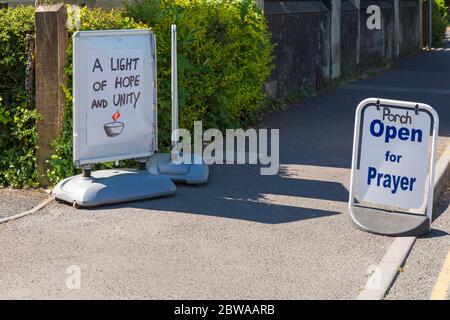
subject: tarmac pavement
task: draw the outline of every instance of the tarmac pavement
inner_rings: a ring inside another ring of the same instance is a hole
[[[50,196],[44,192],[40,190],[32,189],[16,190],[18,189],[0,189],[0,196],[2,200],[0,203],[0,220],[7,217],[30,210],[44,200]]]
[[[438,282],[439,275],[449,269],[445,263],[446,257],[450,255],[450,186],[449,186],[437,205],[434,215],[434,220],[433,229],[428,235],[418,238],[406,262],[385,299],[420,300],[427,300],[431,297],[435,287]],[[447,288],[446,299],[450,299],[448,292],[449,288],[449,283],[443,283]]]
[[[349,83],[293,106],[288,110],[272,114],[262,121],[264,127],[280,129],[280,173],[275,176],[259,176],[259,166],[241,165],[216,165],[211,167],[209,183],[203,186],[178,186],[176,196],[85,210],[80,210],[54,202],[38,213],[0,225],[1,254],[0,259],[0,298],[44,298],[185,299],[354,299],[366,283],[368,269],[382,258],[393,239],[358,231],[350,225],[347,214],[354,118],[357,103],[367,97],[376,97],[424,102],[434,106],[440,116],[440,151],[444,148],[450,133],[450,51],[429,52],[400,61],[390,70],[384,71],[372,78]],[[69,290],[66,284],[69,275],[65,271],[73,264],[81,269],[81,290]],[[394,288],[391,293],[395,298],[398,291]]]

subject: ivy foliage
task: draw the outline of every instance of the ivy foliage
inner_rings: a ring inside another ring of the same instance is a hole
[[[27,61],[28,61],[26,39],[26,35],[34,35],[34,7],[26,6],[20,6],[13,9],[0,9],[0,138],[0,187],[9,186],[16,188],[37,186],[36,159],[37,137],[36,122],[39,117],[34,105],[33,100],[28,98],[25,86]]]

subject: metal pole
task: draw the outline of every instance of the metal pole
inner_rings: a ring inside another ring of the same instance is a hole
[[[171,27],[171,37],[172,41],[171,50],[171,88],[172,110],[172,133],[171,137],[172,143],[172,147],[176,146],[179,140],[178,133],[178,95],[177,72],[177,30],[176,25],[173,24]]]
[[[432,1],[434,0],[428,0],[429,2],[429,50],[431,50],[432,46]]]
[[[153,49],[154,69],[153,73],[154,85],[153,83],[155,92],[154,97],[154,118],[155,116],[154,123],[155,131],[154,142],[154,146],[155,152],[159,152],[158,127],[158,114],[157,91],[158,93],[157,86],[157,66],[156,45],[156,37],[154,37],[153,40],[153,44],[152,51]]]

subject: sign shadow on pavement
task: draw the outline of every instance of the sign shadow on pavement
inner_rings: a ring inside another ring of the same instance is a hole
[[[190,186],[178,185],[179,192],[174,196],[167,198],[154,199],[150,201],[133,202],[105,207],[109,208],[134,208],[213,216],[218,217],[245,220],[269,224],[285,223],[328,216],[343,213],[348,197],[348,191],[342,184],[335,182],[299,179],[289,179],[283,178],[278,175],[272,176],[259,176],[259,169],[248,165],[220,166],[216,165],[212,169],[210,175],[210,182],[204,186]],[[328,208],[321,208],[319,200],[323,200],[327,203],[339,202],[339,206],[332,205]],[[309,207],[301,207],[305,198],[318,203]],[[225,189],[219,182],[222,176],[227,176]],[[280,204],[275,198],[291,199]],[[267,197],[268,193],[274,197]]]

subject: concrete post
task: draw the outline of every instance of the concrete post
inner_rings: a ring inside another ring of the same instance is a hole
[[[331,78],[335,79],[341,76],[341,56],[340,47],[341,39],[340,41],[341,11],[341,0],[331,0],[331,61],[332,65],[331,68]]]
[[[37,127],[39,138],[39,148],[37,152],[37,166],[39,177],[39,182],[44,186],[48,186],[48,180],[46,176],[47,167],[46,162],[53,153],[53,149],[51,146],[52,141],[59,136],[62,123],[63,112],[65,104],[65,95],[62,90],[61,86],[66,84],[66,77],[64,72],[64,68],[67,62],[67,56],[66,51],[68,43],[68,34],[66,26],[67,18],[66,6],[59,4],[57,5],[43,5],[38,7],[35,14],[36,26],[35,76],[36,82],[36,109],[43,118],[38,122]]]
[[[433,8],[432,4],[432,0],[428,0],[428,5],[429,3],[428,10],[428,46],[428,50],[431,50],[432,48],[432,41],[433,43],[432,34],[432,12]]]
[[[351,0],[352,4],[356,7],[358,13],[357,18],[357,25],[358,23],[357,30],[357,49],[356,64],[359,65],[360,63],[360,58],[361,38],[361,20],[360,22],[361,17],[360,8],[361,0]]]
[[[400,44],[402,40],[402,37],[400,25],[400,0],[393,0],[394,14],[394,44],[395,42],[394,49],[394,58],[398,58],[400,54]]]
[[[254,0],[256,1],[256,5],[261,9],[264,10],[264,0]]]
[[[423,47],[423,7],[422,0],[415,0],[418,1],[419,11],[419,19],[418,23],[419,27],[419,34],[420,32],[419,39],[419,50],[422,51]]]

